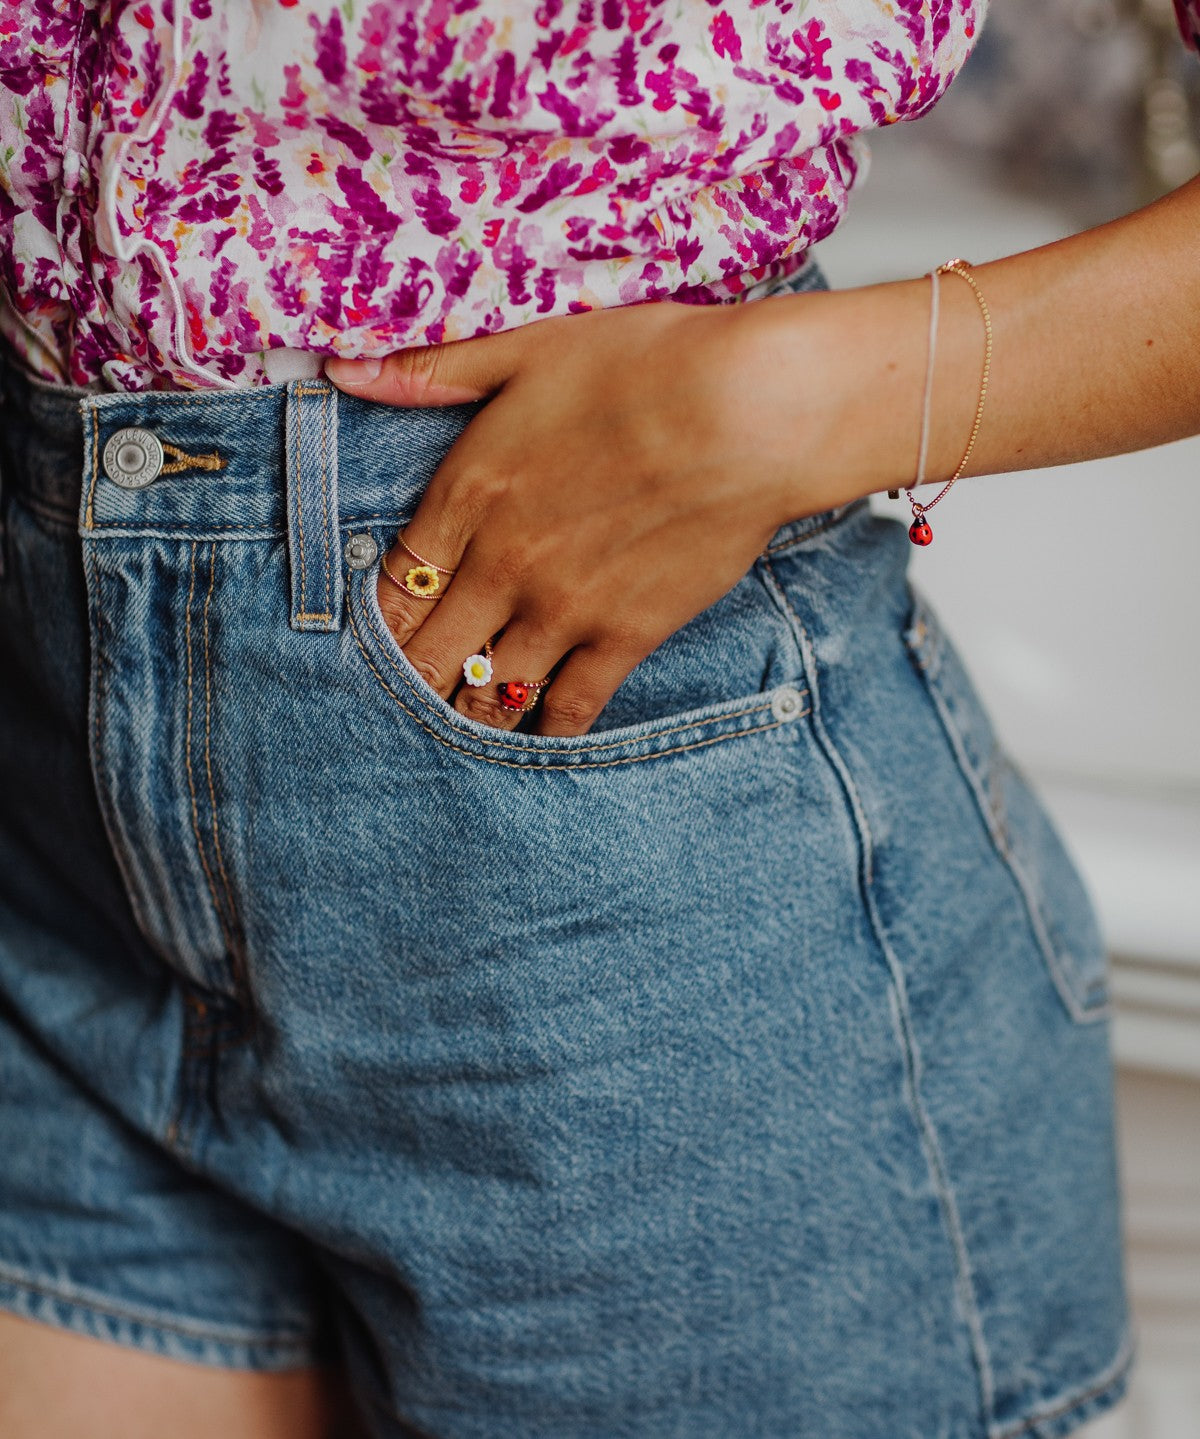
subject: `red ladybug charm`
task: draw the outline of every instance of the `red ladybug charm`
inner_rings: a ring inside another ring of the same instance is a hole
[[[498,684],[498,691],[500,702],[505,708],[512,710],[519,710],[524,707],[529,697],[530,686],[518,681],[509,681]]]
[[[932,530],[923,513],[919,513],[915,517],[908,531],[909,538],[912,543],[922,547],[927,546],[932,542],[933,536]]]

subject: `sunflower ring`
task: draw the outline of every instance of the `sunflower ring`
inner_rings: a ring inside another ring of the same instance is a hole
[[[397,586],[416,598],[424,600],[435,600],[443,589],[441,577],[432,565],[420,565],[409,567],[402,580],[391,571],[385,555],[381,561],[383,573]]]

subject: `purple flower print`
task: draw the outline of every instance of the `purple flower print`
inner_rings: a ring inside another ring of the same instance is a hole
[[[334,116],[323,116],[316,120],[321,129],[333,140],[346,147],[354,158],[363,163],[369,160],[374,152],[372,142],[363,131]]]
[[[280,168],[280,162],[273,158],[269,158],[261,148],[257,148],[252,152],[255,165],[254,173],[256,182],[273,197],[283,193],[284,184]]]
[[[209,81],[209,70],[207,57],[201,52],[196,55],[189,78],[174,100],[175,109],[187,119],[195,121],[203,118],[206,110]]]
[[[309,15],[308,19],[315,35],[314,60],[316,68],[328,86],[335,89],[341,86],[346,76],[347,68],[347,57],[341,11],[334,7],[324,26],[317,15]]]
[[[6,184],[0,188],[0,282],[23,323],[7,336],[52,378],[140,387],[266,382],[260,351],[284,347],[355,355],[491,332],[545,316],[652,300],[718,304],[802,259],[805,249],[838,224],[857,171],[850,140],[857,130],[917,114],[935,102],[970,53],[985,0],[897,0],[894,6],[863,7],[861,0],[714,0],[688,7],[657,0],[354,0],[263,1],[249,26],[244,0],[28,0],[0,9],[0,117]],[[166,113],[155,106],[174,74],[171,3],[179,4],[183,64]],[[1185,33],[1196,35],[1200,0],[1176,0]],[[113,253],[119,237],[140,243],[132,264]]]
[[[565,160],[558,160],[553,163],[527,196],[517,204],[516,208],[523,213],[531,213],[541,208],[551,200],[559,196],[577,181],[582,173],[582,166]]]
[[[364,229],[373,232],[377,239],[386,240],[394,234],[400,223],[399,216],[389,209],[372,186],[357,172],[343,165],[336,168],[336,181],[344,196],[354,221]]]
[[[510,107],[513,97],[514,84],[516,73],[516,59],[511,51],[502,51],[497,59],[492,87],[492,97],[487,113],[496,118],[508,118],[512,113]]]
[[[457,228],[458,220],[450,205],[449,198],[433,185],[414,192],[414,204],[416,211],[428,233],[441,236],[449,235]]]
[[[556,288],[554,272],[550,270],[542,270],[539,274],[535,283],[535,294],[537,301],[537,314],[542,315],[548,314],[554,309],[556,298]]]
[[[639,60],[636,42],[632,36],[626,36],[617,51],[614,63],[614,71],[617,87],[617,96],[620,106],[627,108],[636,107],[642,103],[643,96],[638,84]]]
[[[727,11],[722,10],[717,12],[710,23],[710,30],[713,48],[718,55],[735,61],[742,59],[742,42],[733,20]]]
[[[518,245],[513,245],[512,256],[506,272],[507,289],[509,302],[515,305],[525,304],[532,298],[525,282],[527,277],[534,267],[535,261]]]

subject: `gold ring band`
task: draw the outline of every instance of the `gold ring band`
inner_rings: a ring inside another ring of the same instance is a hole
[[[406,542],[402,532],[397,532],[396,542],[414,559],[421,565],[447,576],[453,575],[457,570],[441,566],[415,552]]]
[[[531,712],[536,706],[549,680],[543,680],[538,682],[514,681],[503,681],[498,683],[497,688],[499,692],[501,706],[511,713],[525,714]],[[525,693],[519,703],[513,695],[514,690]]]
[[[385,554],[381,559],[382,571],[392,583],[414,597],[426,601],[433,601],[437,599],[444,587],[437,571],[433,566],[425,565],[413,566],[407,571],[403,581],[391,571]]]
[[[493,645],[491,639],[485,641],[480,652],[470,655],[463,663],[463,671],[466,683],[476,689],[494,682],[498,703],[510,713],[528,713],[535,707],[542,693],[549,683],[549,676],[538,681],[510,680],[495,681],[492,668]]]

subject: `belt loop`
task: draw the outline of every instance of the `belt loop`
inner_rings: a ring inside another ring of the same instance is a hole
[[[341,624],[343,582],[337,489],[337,390],[323,380],[296,380],[287,385],[286,440],[288,534],[291,581],[291,628],[302,631],[337,631]]]

